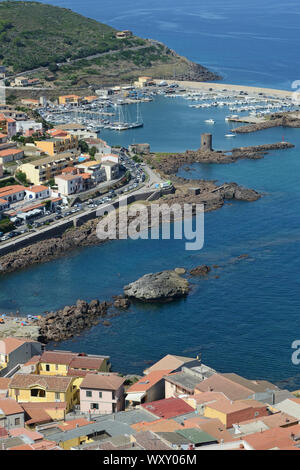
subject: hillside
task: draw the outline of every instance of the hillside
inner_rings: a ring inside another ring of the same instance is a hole
[[[48,74],[52,73],[51,81],[56,80],[58,86],[86,85],[91,83],[98,84],[100,75],[103,82],[113,80],[118,76],[122,80],[134,78],[145,71],[157,77],[162,76],[166,78],[176,75],[178,79],[191,79],[212,80],[218,78],[202,66],[189,62],[158,42],[139,38],[135,36],[120,40],[115,37],[116,30],[111,27],[80,15],[68,9],[53,6],[34,2],[0,1],[0,62],[8,67],[9,72],[13,74],[32,70],[36,77],[47,79]]]

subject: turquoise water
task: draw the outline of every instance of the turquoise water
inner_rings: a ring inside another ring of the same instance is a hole
[[[293,149],[271,153],[262,160],[252,161],[243,160],[229,165],[193,165],[190,172],[179,171],[180,176],[236,182],[263,192],[264,196],[255,203],[228,203],[222,209],[205,215],[205,246],[197,253],[184,250],[184,241],[143,240],[111,242],[103,246],[80,249],[61,259],[6,276],[1,280],[0,311],[21,311],[25,313],[37,313],[71,304],[79,297],[88,300],[95,298],[106,299],[120,292],[125,284],[146,273],[178,266],[190,267],[203,263],[220,265],[206,280],[192,279],[192,292],[186,299],[163,305],[133,305],[130,310],[113,319],[110,328],[97,326],[72,340],[59,344],[60,348],[111,355],[114,368],[123,372],[141,372],[148,361],[153,361],[168,353],[196,356],[201,350],[204,362],[222,371],[234,371],[250,378],[265,378],[276,382],[293,376],[290,386],[299,385],[299,369],[291,363],[291,343],[300,336],[299,293],[299,260],[300,228],[299,219],[300,129],[272,129],[251,135],[240,135],[232,140],[223,138],[229,127],[224,121],[227,110],[200,110],[188,108],[188,100],[159,98],[153,102],[141,105],[145,128],[116,135],[108,131],[100,134],[111,143],[126,145],[135,141],[149,142],[154,151],[178,151],[198,147],[201,133],[210,129],[203,121],[209,117],[217,121],[213,127],[215,148],[227,149],[233,146],[261,144],[279,141],[283,137],[297,146]],[[236,1],[221,2],[214,0],[205,8],[197,2],[186,2],[183,8],[178,0],[147,3],[141,0],[138,9],[133,8],[135,2],[105,1],[87,1],[83,4],[75,1],[49,2],[68,7],[119,28],[132,29],[137,34],[162,40],[180,52],[221,72],[227,82],[288,88],[298,72],[295,60],[299,44],[297,20],[300,10],[300,5],[291,3],[249,1],[247,7]],[[247,259],[237,260],[238,255],[249,254]]]

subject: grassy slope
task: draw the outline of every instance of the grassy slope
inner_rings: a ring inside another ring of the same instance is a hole
[[[91,19],[82,16],[67,9],[34,2],[8,1],[0,2],[0,62],[9,67],[12,72],[21,72],[41,67],[47,67],[43,71],[32,75],[37,77],[47,79],[50,70],[54,75],[54,83],[56,87],[84,86],[95,85],[132,80],[142,74],[151,76],[155,78],[170,78],[175,77],[182,80],[213,80],[218,78],[206,69],[181,57],[163,45],[136,37],[124,40],[115,39],[115,29]],[[88,56],[114,50],[114,53],[91,60],[84,60]],[[83,60],[57,68],[56,64],[79,58]],[[127,51],[123,49],[147,45],[145,49]]]
[[[21,71],[52,63],[65,61],[68,57],[72,59],[121,48],[131,44],[135,45],[140,42],[137,38],[124,41],[117,40],[114,36],[115,29],[91,19],[86,18],[69,10],[48,5],[32,2],[0,2],[0,53],[6,66],[13,66],[14,71]]]

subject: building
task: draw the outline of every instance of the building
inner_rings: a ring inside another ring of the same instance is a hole
[[[24,154],[23,150],[14,148],[9,149],[1,150],[0,151],[0,163],[3,164],[4,164],[21,159],[23,158]]]
[[[125,39],[130,38],[134,35],[133,34],[131,31],[127,30],[123,30],[123,31],[116,32],[115,36],[116,36],[117,39]]]
[[[3,375],[11,370],[15,367],[20,364],[24,364],[35,355],[41,354],[42,350],[42,344],[36,341],[28,339],[21,339],[12,337],[8,337],[0,340],[0,375]]]
[[[148,374],[153,371],[166,370],[168,369],[172,372],[176,372],[180,370],[184,366],[190,367],[195,366],[200,364],[199,360],[193,358],[174,355],[168,354],[158,361],[151,366],[144,370],[144,375]]]
[[[91,175],[91,180],[96,184],[106,180],[106,172],[105,170],[99,162],[95,161],[88,161],[79,164],[75,167],[82,171],[82,173],[87,173]]]
[[[154,83],[151,77],[139,77],[137,81],[134,82],[134,86],[137,88],[143,88],[149,86],[154,85]]]
[[[88,412],[92,414],[109,414],[121,411],[124,409],[124,384],[125,378],[119,376],[115,374],[99,374],[87,374],[80,385],[80,410],[83,412]]]
[[[170,398],[142,404],[141,408],[149,413],[157,419],[170,419],[184,415],[194,412],[194,409],[190,406],[183,400],[179,398]]]
[[[37,369],[37,373],[41,375],[59,375],[66,376],[72,372],[76,375],[76,373],[85,372],[108,372],[111,366],[109,356],[91,355],[87,355],[66,351],[57,351],[45,351],[40,358]]]
[[[116,164],[119,164],[119,155],[115,154],[107,153],[101,155],[101,162],[103,163],[109,161],[107,162],[112,162]]]
[[[23,76],[18,76],[20,77],[16,77],[14,83],[15,81],[15,86],[19,86],[21,87],[28,86],[28,78],[27,78]]]
[[[106,180],[109,181],[116,179],[119,177],[119,164],[114,162],[115,161],[108,160],[104,160],[106,161],[102,161],[102,167],[104,168],[106,175]]]
[[[16,121],[16,132],[24,135],[29,131],[38,132],[42,132],[43,128],[42,123],[37,122],[30,120],[19,120],[21,121]]]
[[[73,104],[78,105],[82,100],[83,99],[79,96],[74,94],[69,94],[71,95],[66,95],[60,96],[58,97],[58,101],[60,105]]]
[[[263,416],[269,416],[268,406],[260,402],[253,400],[239,400],[234,402],[224,397],[208,403],[205,405],[204,414],[205,417],[219,419],[224,425],[227,429],[232,427],[235,424],[251,419]]]
[[[87,143],[89,147],[94,147],[97,149],[97,153],[101,155],[107,155],[111,154],[111,147],[103,140],[99,138],[85,138],[85,142]]]
[[[165,377],[165,398],[174,397],[184,394],[187,395],[193,395],[199,384],[204,380],[215,374],[215,371],[207,366],[198,362],[198,365],[194,367],[182,367],[181,371],[170,374]]]
[[[10,203],[14,203],[20,201],[24,199],[26,193],[25,191],[25,187],[21,185],[10,185],[12,186],[7,186],[0,188],[0,199],[5,200]]]
[[[54,156],[58,154],[70,151],[75,153],[78,148],[78,138],[73,135],[67,134],[66,136],[60,137],[55,137],[47,140],[39,141],[35,141],[36,147],[49,155]]]
[[[18,403],[29,402],[39,402],[43,403],[52,402],[65,402],[67,412],[71,410],[78,402],[77,388],[73,384],[75,379],[73,377],[53,376],[41,376],[34,374],[25,374],[17,373],[12,378],[9,385],[9,396],[15,399]]]
[[[21,103],[25,106],[34,107],[38,107],[40,104],[39,100],[32,99],[28,98],[23,98],[25,99],[21,99]]]
[[[77,193],[81,192],[84,188],[84,184],[83,179],[81,174],[62,174],[55,176],[55,184],[57,185],[57,189],[58,193],[64,196],[66,196]]]
[[[74,154],[68,152],[59,154],[54,157],[50,156],[24,164],[20,165],[19,170],[25,173],[28,181],[29,181],[35,185],[43,184],[52,179],[63,171],[63,169],[73,164],[74,160]]]
[[[9,209],[9,201],[8,203],[5,199],[1,199],[0,197],[0,218],[2,218],[3,212]]]
[[[24,428],[24,411],[20,405],[14,400],[10,398],[0,399],[0,428],[2,427],[10,431],[15,428]]]
[[[137,382],[128,388],[126,393],[126,406],[133,406],[138,405],[142,403],[156,401],[165,398],[165,383],[164,378],[171,370],[160,370],[158,371],[154,371],[143,377]]]
[[[44,199],[50,197],[51,193],[50,188],[42,185],[36,185],[34,186],[30,186],[29,188],[25,188],[25,199],[29,200]]]

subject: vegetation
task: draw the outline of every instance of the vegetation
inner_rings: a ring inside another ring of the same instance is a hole
[[[24,185],[28,184],[27,177],[26,178],[26,173],[25,173],[21,171],[17,171],[15,175],[17,180]]]
[[[124,40],[118,40],[115,36],[116,30],[106,25],[80,15],[67,9],[34,2],[5,1],[0,3],[0,51],[5,65],[12,67],[15,72],[20,72],[44,66],[49,67],[51,72],[55,72],[57,68],[57,63],[88,56],[108,51],[122,49],[126,47],[137,46],[145,42],[138,38],[131,38]]]
[[[0,220],[0,232],[6,233],[11,231],[15,229],[15,227],[13,223],[11,222],[9,218],[4,218]]]

